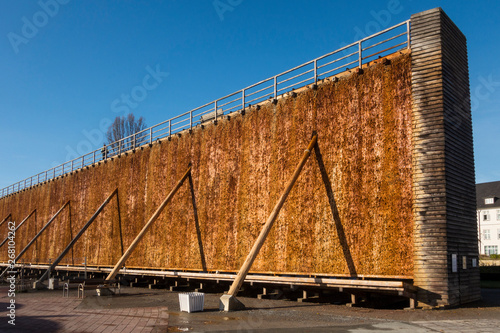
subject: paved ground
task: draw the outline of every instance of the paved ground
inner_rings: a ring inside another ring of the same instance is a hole
[[[120,296],[108,297],[97,297],[94,290],[87,291],[87,296],[83,301],[76,298],[76,291],[72,290],[69,298],[62,298],[62,290],[50,291],[40,291],[16,294],[16,326],[8,325],[7,308],[10,300],[5,287],[0,287],[0,332],[157,332],[350,332],[357,333],[378,331],[383,332],[498,332],[500,325],[500,289],[483,290],[483,300],[460,308],[448,310],[379,310],[363,308],[348,308],[344,305],[300,303],[280,300],[259,300],[252,298],[240,298],[247,307],[245,311],[226,313],[218,311],[218,294],[206,294],[205,311],[197,313],[179,312],[178,294],[161,290],[152,290],[136,288],[125,288]]]

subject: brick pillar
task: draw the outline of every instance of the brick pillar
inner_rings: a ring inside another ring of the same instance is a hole
[[[412,83],[413,108],[412,112],[413,130],[413,147],[414,233],[414,283],[419,289],[417,298],[420,305],[439,306],[451,306],[475,300],[480,297],[479,280],[479,269],[472,267],[472,259],[478,260],[474,164],[466,38],[442,10],[438,8],[416,14],[411,17]],[[452,258],[457,258],[455,269]]]

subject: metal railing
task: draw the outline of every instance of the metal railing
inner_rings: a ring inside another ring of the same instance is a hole
[[[101,148],[25,179],[0,190],[0,198],[96,163],[147,144],[151,144],[155,141],[193,128],[209,121],[215,121],[234,112],[241,111],[250,106],[269,100],[275,99],[279,96],[301,87],[316,83],[322,79],[334,76],[348,69],[360,68],[365,64],[373,60],[410,47],[410,21],[408,20],[298,66],[247,87],[172,118]]]

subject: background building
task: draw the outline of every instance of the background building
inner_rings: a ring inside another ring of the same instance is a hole
[[[500,181],[493,182],[478,184],[476,185],[477,197],[477,216],[478,226],[479,248],[480,254],[490,255],[493,254],[499,254],[500,242]]]

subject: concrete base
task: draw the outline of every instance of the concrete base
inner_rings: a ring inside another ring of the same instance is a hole
[[[276,299],[280,296],[282,296],[278,293],[271,293],[267,294],[258,294],[257,297],[259,299]]]
[[[57,289],[58,289],[59,285],[59,280],[55,278],[50,278],[49,281],[48,289],[52,290]]]
[[[111,296],[115,294],[115,293],[108,288],[109,287],[102,286],[98,286],[96,290],[98,296]]]
[[[297,302],[301,303],[312,302],[320,302],[318,301],[323,300],[319,297],[321,296],[312,296],[304,298],[299,298],[298,297]]]
[[[47,287],[47,286],[43,284],[43,283],[39,281],[35,281],[33,284],[33,289],[39,290],[44,289],[48,288]]]
[[[219,310],[227,312],[232,311],[243,310],[245,309],[245,305],[238,300],[234,296],[230,295],[223,295],[220,299],[219,306]]]

